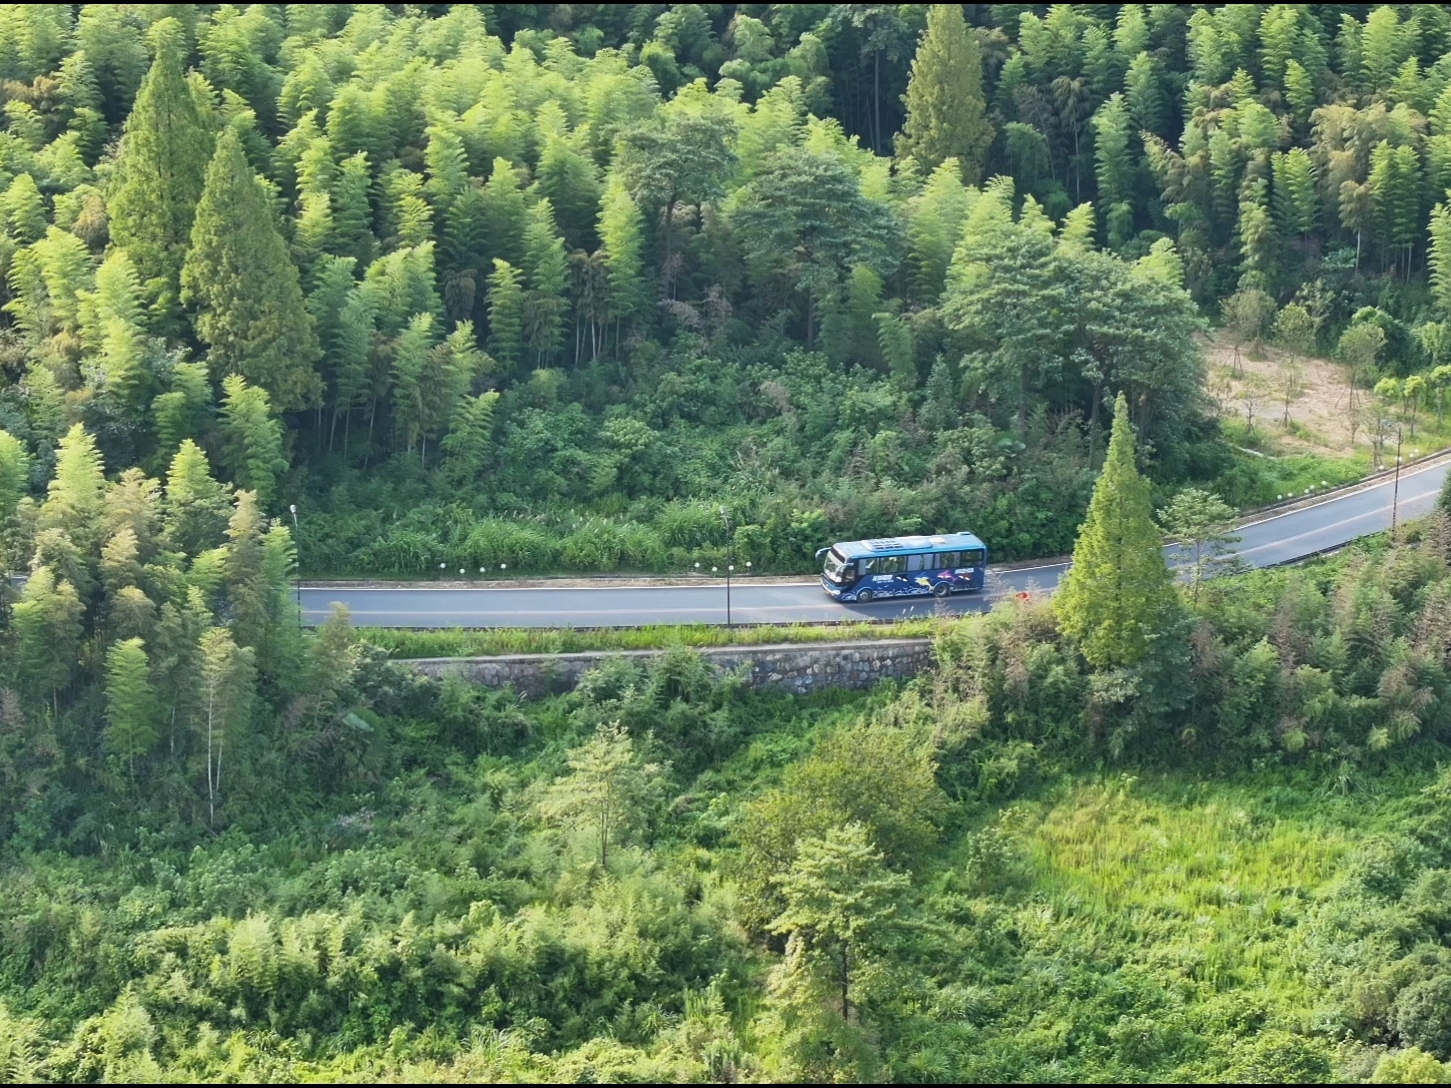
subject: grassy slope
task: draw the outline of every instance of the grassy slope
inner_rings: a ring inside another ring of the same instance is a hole
[[[736,645],[755,645],[888,638],[914,638],[934,636],[945,621],[926,618],[877,624],[863,622],[825,625],[780,625],[742,626],[731,630],[715,625],[658,625],[621,629],[560,629],[526,628],[415,630],[383,628],[360,629],[359,634],[366,641],[387,651],[393,659],[437,657],[482,656],[522,653],[563,653]]]

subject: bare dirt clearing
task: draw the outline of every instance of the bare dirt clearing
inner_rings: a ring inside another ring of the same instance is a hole
[[[1253,430],[1272,441],[1283,453],[1312,453],[1331,456],[1349,456],[1370,446],[1361,424],[1352,446],[1348,397],[1348,369],[1341,364],[1317,357],[1299,358],[1297,392],[1289,406],[1290,427],[1284,426],[1284,392],[1291,367],[1288,352],[1265,345],[1252,355],[1246,346],[1240,348],[1238,369],[1234,366],[1235,354],[1233,346],[1215,337],[1204,342],[1210,390],[1218,404],[1221,418],[1246,423],[1251,414]],[[1363,388],[1356,391],[1357,408],[1370,402],[1371,393]]]

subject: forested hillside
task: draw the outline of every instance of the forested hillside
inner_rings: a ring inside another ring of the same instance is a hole
[[[361,647],[340,622],[304,638],[286,616],[246,628],[235,582],[190,597],[219,613],[157,619],[151,670],[136,638],[86,653],[80,673],[28,672],[45,659],[31,643],[0,702],[0,1080],[804,1081],[1445,1082],[1451,1042],[1447,739],[1451,731],[1451,523],[1443,512],[1391,545],[1383,539],[1327,565],[1206,584],[1196,598],[1143,594],[1168,636],[1146,652],[1065,600],[1006,606],[943,631],[933,675],[866,695],[757,695],[681,650],[645,668],[621,659],[588,676],[576,692],[531,703],[455,681],[427,682]],[[234,517],[228,579],[249,550],[242,509]],[[16,607],[16,628],[32,631],[39,602]]]
[[[365,6],[0,5],[0,541],[7,578],[0,587],[0,1081],[257,1080],[852,1081],[1451,1081],[1451,538],[1451,489],[1434,516],[1305,568],[1206,580],[1235,507],[1274,498],[1283,470],[1214,413],[1203,334],[1247,357],[1274,343],[1284,373],[1315,352],[1336,356],[1353,441],[1394,415],[1443,435],[1451,350],[1451,16],[1443,6],[597,5]],[[291,597],[297,568],[407,576],[438,569],[673,570],[734,554],[764,570],[800,569],[832,537],[971,527],[1002,557],[1075,551],[1060,592],[936,627],[936,667],[910,684],[800,698],[757,691],[677,647],[645,666],[618,658],[548,699],[420,678],[336,617],[306,632]],[[1204,552],[1185,586],[1163,564],[1163,526]]]
[[[1193,332],[1223,319],[1245,343],[1274,334],[1296,351],[1339,351],[1366,390],[1384,375],[1424,374],[1419,399],[1451,358],[1451,214],[1451,16],[1439,5],[1057,5],[487,5],[377,6],[11,5],[0,12],[0,324],[0,416],[8,480],[38,498],[60,437],[78,422],[94,437],[107,469],[168,477],[184,442],[195,441],[213,478],[256,492],[264,515],[296,507],[303,565],[314,572],[419,575],[435,567],[676,570],[723,554],[722,501],[731,507],[736,555],[760,569],[798,569],[826,539],[970,526],[1004,558],[1065,552],[1086,501],[1112,396],[1128,393],[1147,468],[1162,487],[1207,482],[1237,506],[1274,498],[1272,469],[1219,437]],[[35,549],[26,534],[6,538],[10,569],[26,568]]]

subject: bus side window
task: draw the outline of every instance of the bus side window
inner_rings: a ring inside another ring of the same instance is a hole
[[[934,566],[941,569],[950,569],[958,566],[958,553],[954,551],[939,553],[934,558]]]
[[[878,564],[881,560],[874,558],[865,558],[859,561],[861,574],[868,575],[879,572]]]
[[[980,549],[974,549],[964,553],[963,558],[963,566],[977,566],[982,564],[984,560],[984,552]]]
[[[904,572],[906,569],[906,556],[890,556],[882,558],[879,569],[880,573],[887,574],[895,574]]]
[[[910,572],[915,572],[927,569],[928,565],[926,561],[929,557],[922,554],[915,554],[907,556],[908,565],[906,569]]]

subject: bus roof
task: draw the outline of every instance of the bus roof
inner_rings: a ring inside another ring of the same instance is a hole
[[[845,558],[852,559],[880,555],[889,555],[919,552],[958,550],[973,548],[985,548],[983,542],[971,532],[912,536],[838,543],[834,545],[835,550]]]

